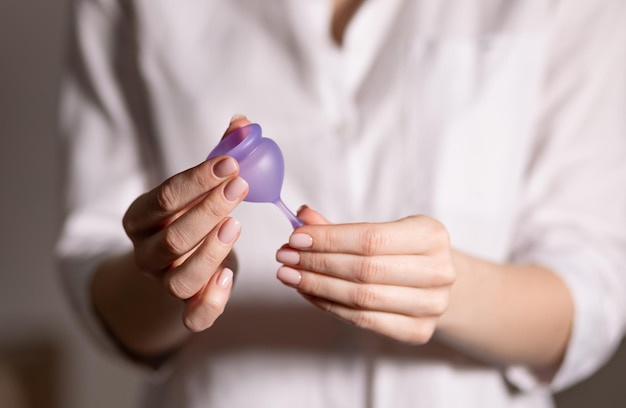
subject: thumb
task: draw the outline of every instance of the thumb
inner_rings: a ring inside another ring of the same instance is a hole
[[[318,212],[312,209],[306,205],[304,205],[297,211],[297,216],[306,224],[312,225],[319,224],[332,224],[325,217]]]
[[[227,129],[222,137],[222,139],[235,130],[243,127],[251,123],[246,116],[239,114],[235,114],[231,119],[229,125]]]

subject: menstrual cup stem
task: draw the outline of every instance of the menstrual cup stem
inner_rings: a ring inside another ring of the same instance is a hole
[[[284,203],[280,197],[278,200],[273,203],[283,212],[283,213],[289,220],[293,228],[295,229],[299,227],[304,225],[304,222],[299,219],[294,213],[292,213]]]

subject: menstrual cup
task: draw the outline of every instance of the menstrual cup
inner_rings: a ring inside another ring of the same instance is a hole
[[[235,130],[226,136],[210,153],[206,160],[222,155],[232,156],[238,161],[240,168],[239,175],[249,184],[249,191],[244,201],[273,203],[281,210],[291,223],[294,229],[305,224],[286,207],[281,198],[281,193],[284,176],[284,160],[281,150],[273,140],[263,137],[260,125],[254,123]]]

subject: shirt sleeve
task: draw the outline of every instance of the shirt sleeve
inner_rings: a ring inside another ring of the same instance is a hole
[[[538,129],[540,136],[528,173],[527,197],[519,223],[513,261],[540,264],[556,272],[569,288],[574,301],[575,313],[572,331],[564,360],[549,385],[553,390],[558,391],[590,376],[610,358],[622,339],[626,320],[626,43],[626,3],[620,0],[560,1],[552,29],[550,54],[551,62],[546,73],[544,101]],[[523,390],[536,386],[541,382],[530,371],[520,367],[512,367],[507,370],[507,378]]]
[[[63,169],[63,211],[60,234],[56,249],[56,255],[62,280],[72,307],[79,314],[80,320],[100,345],[112,351],[114,345],[94,313],[90,293],[91,282],[94,271],[104,258],[129,251],[131,244],[122,227],[123,214],[134,199],[147,190],[149,182],[150,156],[142,144],[141,134],[146,133],[147,119],[142,107],[139,89],[130,90],[121,83],[136,83],[131,76],[135,75],[132,28],[128,10],[121,9],[118,1],[98,0],[78,0],[73,3],[69,63],[61,87],[61,145]]]

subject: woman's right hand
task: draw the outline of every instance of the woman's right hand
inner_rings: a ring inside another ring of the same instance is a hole
[[[173,176],[152,190],[137,198],[128,209],[123,220],[124,229],[134,245],[134,258],[139,269],[160,280],[171,295],[185,302],[183,321],[186,327],[193,332],[201,331],[211,326],[222,313],[229,298],[233,279],[234,255],[230,255],[234,244],[240,233],[240,223],[228,215],[244,198],[248,191],[248,184],[238,176],[239,166],[234,158],[226,156],[220,156]],[[225,134],[249,123],[246,118],[234,118]]]

